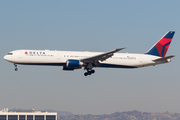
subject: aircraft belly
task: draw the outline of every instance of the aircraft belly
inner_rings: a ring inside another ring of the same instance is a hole
[[[106,60],[108,61],[101,62],[99,66],[97,67],[102,67],[117,68],[137,68],[137,65],[140,63],[136,60]]]

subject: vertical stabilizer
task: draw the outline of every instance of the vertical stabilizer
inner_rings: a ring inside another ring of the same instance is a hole
[[[166,54],[171,42],[174,35],[175,31],[168,31],[155,45],[151,47],[149,51],[144,54],[146,54],[158,56],[163,57],[165,57]]]

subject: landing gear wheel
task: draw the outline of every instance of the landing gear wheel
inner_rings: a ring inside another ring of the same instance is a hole
[[[92,74],[91,71],[88,71],[88,75],[91,75]]]
[[[91,73],[95,73],[95,70],[92,70]]]
[[[88,74],[88,72],[86,72],[85,71],[84,76],[87,76]]]
[[[17,69],[19,68],[15,68],[15,71],[19,70]]]
[[[18,69],[16,64],[14,62],[15,70],[16,72]]]
[[[90,75],[96,72],[94,71],[96,70],[90,70],[92,71],[88,71],[84,73],[84,76]]]

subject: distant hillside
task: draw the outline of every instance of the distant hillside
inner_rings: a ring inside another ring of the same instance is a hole
[[[95,115],[87,114],[89,115],[77,115],[63,116],[59,116],[61,117],[57,120],[180,120],[180,114],[178,113],[174,113],[174,114],[166,112],[164,113],[156,113],[142,112],[135,110],[131,111],[123,112],[116,112],[112,114]]]
[[[42,111],[53,112],[57,112],[58,114],[58,120],[180,120],[180,113],[168,113],[170,112],[158,113],[142,112],[137,110],[121,112],[117,112],[110,114],[94,115],[89,114],[85,115],[74,115],[70,112],[64,111],[57,111],[50,109],[46,109],[42,110],[35,110],[38,111]],[[8,111],[32,111],[32,110],[17,108],[19,109],[11,109]]]

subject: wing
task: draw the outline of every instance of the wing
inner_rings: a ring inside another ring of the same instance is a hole
[[[112,51],[101,54],[87,58],[82,59],[79,61],[86,63],[94,63],[99,61],[103,61],[109,58],[114,55],[114,53],[119,51],[123,49],[126,49],[124,48],[118,48],[120,49],[116,49]]]

